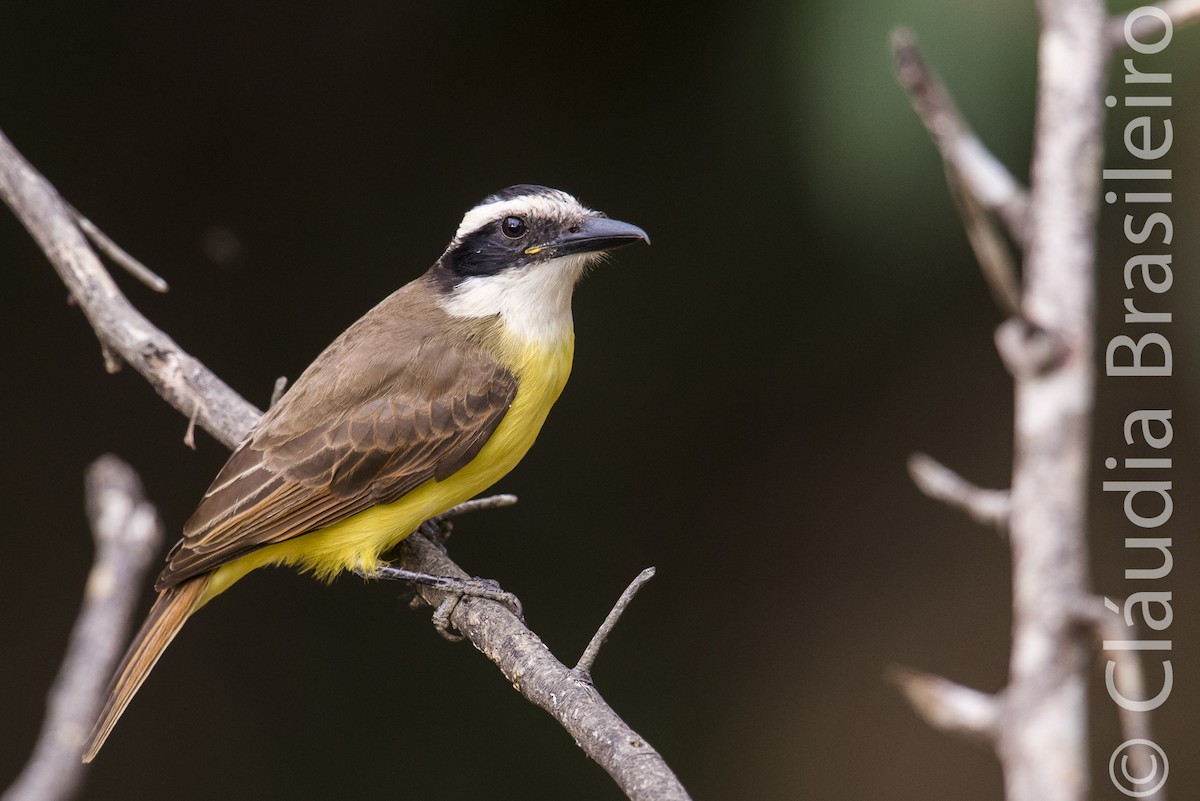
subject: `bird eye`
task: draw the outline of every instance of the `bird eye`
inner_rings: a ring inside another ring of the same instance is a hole
[[[515,216],[507,216],[501,222],[501,229],[505,236],[515,239],[520,237],[526,233],[527,227],[526,222],[521,217]]]

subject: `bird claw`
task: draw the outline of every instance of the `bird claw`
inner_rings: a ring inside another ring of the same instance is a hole
[[[498,581],[476,577],[464,579],[442,576],[436,576],[387,565],[380,565],[373,573],[363,575],[369,578],[410,581],[447,593],[435,609],[432,620],[439,633],[447,639],[455,641],[463,639],[451,631],[451,617],[459,602],[465,597],[478,598],[502,604],[519,619],[524,621],[522,604],[515,595],[502,589]]]
[[[503,605],[520,620],[524,622],[522,603],[515,595],[502,589],[496,580],[477,577],[466,579],[442,577],[439,583],[430,586],[448,593],[438,605],[432,616],[433,625],[443,637],[454,642],[463,638],[451,631],[451,616],[461,600],[467,597],[489,600]]]

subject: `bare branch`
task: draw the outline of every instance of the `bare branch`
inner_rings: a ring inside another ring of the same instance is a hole
[[[198,404],[189,418],[188,423],[183,440],[184,445],[194,451],[196,450],[195,435],[195,430],[199,408]]]
[[[160,293],[166,293],[169,289],[167,282],[114,242],[89,219],[72,207],[71,211],[82,230],[93,243],[116,263],[149,288]]]
[[[914,109],[929,132],[947,165],[960,177],[967,192],[987,210],[1001,216],[1015,240],[1024,244],[1029,200],[1026,192],[1006,168],[986,148],[966,123],[941,79],[926,63],[917,46],[914,34],[908,29],[900,28],[893,31],[891,39],[892,52],[898,80],[908,93]]]
[[[50,692],[47,714],[32,756],[18,778],[2,796],[3,801],[55,801],[72,797],[83,779],[82,752],[112,670],[128,636],[130,618],[139,597],[145,571],[163,538],[157,511],[143,497],[140,481],[130,467],[114,457],[106,455],[92,464],[87,473],[87,508],[97,552],[85,588],[83,605],[72,632],[62,667]]]
[[[917,713],[933,727],[943,731],[992,742],[998,739],[1003,705],[1000,698],[963,686],[944,678],[904,667],[893,667],[887,673],[887,678],[899,688]]]
[[[1086,729],[1088,648],[1077,623],[1080,599],[1090,598],[1086,528],[1087,484],[1094,385],[1093,348],[1096,231],[1105,73],[1110,22],[1102,0],[1037,0],[1041,24],[1032,182],[1027,209],[1021,194],[1020,211],[1003,217],[1025,252],[1019,310],[996,333],[996,345],[1015,382],[1014,464],[1007,530],[1013,553],[1013,644],[1001,716],[973,692],[927,677],[902,681],[911,700],[935,726],[968,728],[982,720],[995,734],[995,747],[1003,768],[1007,801],[1082,801],[1089,797],[1089,758]],[[901,78],[949,166],[984,208],[994,208],[980,193],[951,143],[970,135],[941,86],[920,61],[908,35],[902,32],[893,42]],[[974,496],[952,477],[944,493],[953,497]],[[1010,178],[997,185],[1014,197]],[[966,225],[977,225],[968,213]]]
[[[511,494],[497,494],[467,501],[451,508],[438,517],[438,520],[448,520],[466,514],[478,511],[513,506],[518,502],[518,496]]]
[[[1028,236],[1023,278],[1022,316],[1033,334],[1051,336],[1062,358],[1037,360],[1036,369],[1015,371],[1014,463],[1009,538],[1013,553],[1013,641],[1006,698],[1006,715],[998,751],[1004,771],[1008,801],[1081,801],[1089,797],[1089,757],[1086,728],[1088,647],[1075,626],[1068,606],[1089,593],[1086,517],[1091,416],[1094,393],[1093,347],[1096,221],[1102,148],[1103,94],[1108,51],[1103,37],[1108,15],[1101,0],[1038,0],[1042,30],[1039,38],[1037,99]]]
[[[1008,491],[987,489],[974,485],[926,454],[916,453],[911,456],[907,464],[910,476],[919,489],[929,497],[942,502],[965,513],[977,522],[1004,530],[1011,508],[1011,499]]]
[[[5,136],[0,132],[0,194],[36,240],[66,284],[105,348],[111,348],[142,374],[168,403],[231,449],[237,446],[262,414],[141,315],[121,293],[94,254],[69,207],[49,183],[24,160]],[[689,798],[685,790],[655,750],[621,720],[596,690],[555,660],[538,638],[504,607],[494,602],[469,598],[458,604],[450,615],[452,624],[499,668],[527,698],[551,712],[582,749],[615,779],[628,798],[663,801]],[[408,569],[440,576],[468,577],[420,530],[402,542],[401,563]],[[437,607],[446,593],[423,587],[419,593]],[[485,502],[503,506],[507,498]]]
[[[576,673],[580,674],[586,681],[591,682],[591,670],[602,646],[634,597],[647,582],[655,575],[654,567],[647,567],[637,576],[624,591],[610,612],[585,649],[574,669]]]
[[[1200,0],[1164,0],[1164,2],[1147,6],[1161,11],[1171,22],[1173,28],[1178,28],[1193,22],[1200,18]],[[1137,41],[1150,42],[1161,36],[1164,27],[1162,19],[1152,14],[1140,14],[1129,28],[1133,36]],[[1126,34],[1126,24],[1129,14],[1118,14],[1109,21],[1107,32],[1109,43],[1113,48],[1122,49],[1128,46]]]
[[[1016,270],[1006,244],[992,222],[989,212],[1001,217],[1017,244],[1025,243],[1028,200],[1026,193],[1008,171],[983,145],[965,122],[940,78],[927,66],[918,49],[913,34],[905,28],[893,31],[891,43],[898,80],[907,91],[914,108],[932,137],[946,166],[947,180],[962,216],[968,236],[987,282],[997,302],[1006,312],[1015,313],[1019,303],[1019,285]]]
[[[197,423],[229,448],[237,445],[261,414],[138,312],[121,293],[92,250],[71,209],[48,182],[22,158],[8,139],[0,132],[0,197],[15,213],[49,259],[94,330],[106,353],[115,353],[141,373],[168,403],[189,418],[195,412]]]
[[[947,168],[947,182],[960,213],[968,239],[986,282],[998,307],[1007,314],[1014,314],[1018,311],[1019,283],[1016,266],[1007,245],[997,229],[992,218],[973,195],[966,190],[958,174],[954,170]]]
[[[451,623],[486,656],[497,665],[518,693],[553,716],[585,752],[610,774],[630,799],[641,801],[680,801],[689,797],[658,752],[613,712],[593,685],[557,660],[534,633],[522,625],[509,609],[494,602],[463,597],[450,614]],[[422,530],[403,540],[400,548],[405,566],[435,575],[469,579]],[[447,594],[434,588],[417,586],[417,592],[431,606],[440,607]]]

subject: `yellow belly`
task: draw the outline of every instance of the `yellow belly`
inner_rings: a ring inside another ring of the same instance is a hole
[[[476,458],[446,480],[426,482],[393,503],[372,507],[332,526],[256,550],[215,569],[197,608],[216,596],[253,569],[272,564],[294,565],[326,581],[344,570],[359,569],[370,572],[378,565],[379,557],[415,530],[421,523],[482,492],[508,473],[532,446],[550,410],[565,385],[570,372],[573,355],[573,335],[552,351],[534,347],[522,348],[514,368],[519,387],[510,409]]]

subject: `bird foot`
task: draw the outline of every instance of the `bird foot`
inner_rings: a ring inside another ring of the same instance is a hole
[[[363,578],[407,581],[447,593],[434,611],[432,618],[435,627],[442,636],[454,642],[463,638],[451,632],[451,615],[463,597],[480,598],[500,603],[510,610],[518,619],[524,620],[521,602],[515,595],[502,589],[497,581],[478,577],[463,579],[428,574],[384,564],[369,573],[361,572]]]

